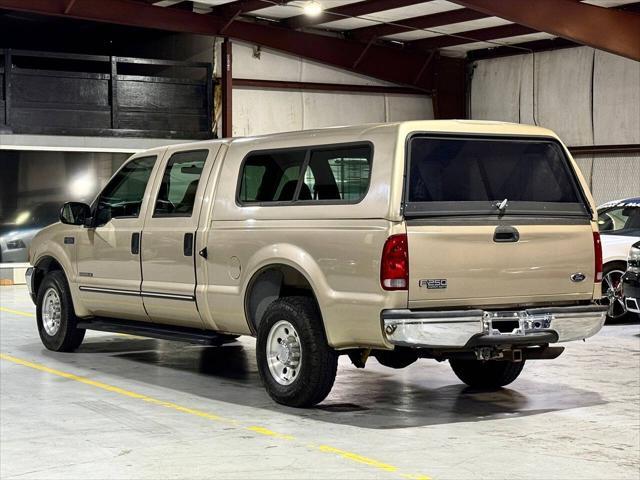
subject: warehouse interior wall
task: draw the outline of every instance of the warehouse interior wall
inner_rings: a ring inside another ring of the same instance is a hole
[[[640,63],[588,47],[580,47],[476,61],[473,67],[470,94],[470,118],[516,122],[539,125],[554,130],[567,146],[616,145],[640,145]],[[597,203],[627,197],[640,195],[640,155],[636,153],[624,154],[592,154],[576,156],[576,160],[589,183]]]
[[[233,91],[233,136],[245,136],[353,124],[434,118],[432,100],[428,95],[420,95],[379,93],[327,92],[246,88],[235,87]],[[233,42],[233,78],[377,86],[395,86],[392,84],[263,48],[258,49],[252,45]],[[216,62],[216,71],[219,76],[220,62]],[[220,59],[219,49],[215,58]]]
[[[432,98],[427,95],[310,91],[291,89],[267,89],[248,87],[234,87],[232,100],[233,136],[247,136],[343,125],[434,118]],[[254,45],[233,40],[232,60],[233,78],[297,82],[327,83],[341,85],[386,86],[398,86],[393,84]],[[136,45],[135,54],[152,58],[170,58],[188,61],[214,63],[214,71],[217,78],[221,76],[221,39],[201,35],[169,34],[148,44]],[[221,136],[220,124],[217,133]]]

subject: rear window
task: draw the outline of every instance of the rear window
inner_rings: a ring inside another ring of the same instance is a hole
[[[275,151],[256,151],[248,155],[242,165],[237,198],[240,204],[259,204],[263,205],[300,202],[305,204],[322,203],[356,203],[363,199],[368,189],[371,175],[372,148],[370,144],[359,144],[287,149]]]
[[[408,172],[405,214],[409,216],[463,214],[545,214],[584,215],[588,214],[574,175],[563,150],[558,143],[550,139],[466,138],[456,137],[440,137],[417,135],[409,139]]]

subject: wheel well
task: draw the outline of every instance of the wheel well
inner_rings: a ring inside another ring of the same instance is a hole
[[[615,267],[619,267],[622,271],[625,271],[627,267],[627,262],[622,260],[613,260],[608,262],[603,265],[603,270]]]
[[[317,301],[312,288],[305,276],[296,269],[287,265],[279,264],[265,267],[254,275],[247,290],[245,302],[245,309],[250,328],[255,335],[261,320],[268,306],[274,301],[280,298],[290,296],[308,296]]]
[[[40,285],[45,276],[49,273],[53,271],[62,271],[64,274],[64,271],[61,265],[55,258],[51,257],[43,257],[35,266],[34,276],[33,283],[33,291],[37,294]]]

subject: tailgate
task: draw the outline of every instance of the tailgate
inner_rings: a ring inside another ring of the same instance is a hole
[[[404,207],[409,251],[409,300],[412,307],[472,305],[478,306],[523,304],[591,299],[594,286],[594,241],[591,221],[593,216],[585,193],[562,146],[556,139],[547,137],[481,136],[413,134],[408,141],[407,178]]]
[[[594,255],[591,225],[511,225],[518,232],[519,240],[506,242],[494,241],[497,225],[424,225],[409,221],[407,227],[410,266],[409,299],[412,307],[469,305],[492,305],[590,299],[593,292]]]

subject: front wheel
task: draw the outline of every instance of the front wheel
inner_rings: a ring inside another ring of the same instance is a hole
[[[469,386],[482,389],[492,389],[502,387],[511,383],[517,378],[523,369],[525,361],[517,362],[488,360],[490,361],[470,360],[455,360],[451,359],[449,362],[453,371],[460,380]]]
[[[267,309],[258,328],[256,351],[258,370],[263,383],[268,393],[276,402],[293,407],[309,407],[321,402],[330,392],[336,376],[338,355],[327,343],[319,311],[313,299],[306,297],[287,297],[274,301]]]
[[[53,271],[45,276],[38,290],[36,302],[36,314],[38,331],[42,342],[47,349],[60,352],[70,352],[79,347],[84,338],[85,330],[77,328],[77,318],[75,314],[69,288],[64,274],[59,271]]]

